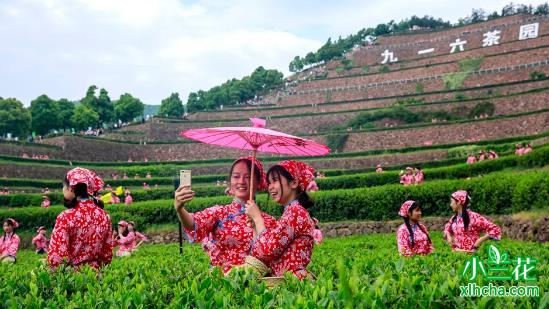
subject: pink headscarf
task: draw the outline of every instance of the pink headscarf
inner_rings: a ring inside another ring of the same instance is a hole
[[[468,197],[470,199],[469,195],[468,195],[467,191],[463,190],[459,190],[455,192],[450,196],[459,202],[463,205],[464,205]]]
[[[86,184],[88,194],[92,195],[94,192],[99,191],[103,187],[104,183],[100,177],[94,172],[90,170],[83,168],[77,167],[67,172],[67,179],[70,187],[73,188],[76,184],[81,183]]]
[[[408,212],[410,208],[415,202],[416,201],[411,200],[407,200],[409,201],[404,202],[401,207],[398,213],[399,216],[404,217],[408,217]]]
[[[305,163],[300,161],[291,160],[287,160],[276,164],[282,167],[289,172],[292,177],[298,182],[298,184],[302,191],[305,191],[309,184],[314,178],[315,171],[312,167]]]
[[[18,222],[12,218],[9,218],[5,220],[10,222],[11,222],[11,223],[13,227],[14,228],[18,228],[19,226]]]

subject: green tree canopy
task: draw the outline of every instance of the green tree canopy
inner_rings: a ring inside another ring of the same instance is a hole
[[[10,132],[14,137],[24,137],[28,135],[31,127],[31,112],[24,108],[23,104],[19,101],[13,98],[9,98],[5,99],[0,98],[0,137],[5,135]]]
[[[37,98],[31,102],[30,108],[31,116],[31,126],[33,131],[39,134],[43,135],[47,134],[51,129],[60,129],[60,111],[58,103],[54,100],[50,99],[47,95],[42,95]]]
[[[114,107],[111,101],[107,91],[103,88],[100,89],[98,98],[95,94],[97,88],[95,85],[91,85],[88,89],[85,97],[81,101],[82,104],[87,105],[91,109],[95,111],[99,116],[99,120],[93,127],[99,126],[104,123],[111,123],[114,119]]]
[[[246,76],[239,80],[234,78],[214,87],[207,91],[200,90],[197,92],[190,93],[187,102],[187,110],[191,112],[203,110],[212,110],[222,106],[229,106],[239,104],[255,98],[271,89],[275,88],[283,83],[283,73],[276,70],[268,70],[261,66],[253,71],[251,75]]]
[[[57,101],[59,109],[60,127],[64,129],[68,129],[72,128],[71,118],[74,113],[75,106],[73,102],[71,102],[66,99],[63,98]]]
[[[75,129],[80,130],[85,130],[89,127],[95,127],[99,121],[99,114],[93,110],[86,104],[80,104],[75,108],[74,113],[70,119]]]
[[[179,94],[176,92],[171,94],[168,98],[162,100],[160,108],[158,115],[166,117],[174,117],[181,118],[184,113],[184,108],[181,99],[179,98]]]
[[[116,119],[119,119],[124,122],[128,122],[138,116],[142,116],[144,111],[144,105],[139,99],[134,97],[130,93],[126,93],[121,95],[118,101],[117,100],[114,104],[115,115]]]

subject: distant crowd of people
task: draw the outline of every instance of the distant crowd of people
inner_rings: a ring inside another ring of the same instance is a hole
[[[472,153],[468,155],[466,163],[468,164],[472,164],[478,162],[486,160],[493,160],[499,158],[499,156],[494,150],[490,150],[487,152],[483,151],[485,150],[480,150],[477,155],[476,155]]]
[[[33,154],[29,156],[27,153],[23,153],[21,156],[21,158],[30,158],[35,159],[48,160],[51,158],[46,154]]]
[[[99,129],[91,129],[79,131],[81,135],[92,136],[99,136],[103,135],[104,132],[102,128],[97,128]]]
[[[418,166],[414,168],[410,167],[406,167],[406,171],[401,171],[400,174],[400,183],[404,185],[405,186],[416,185],[420,184],[425,181],[424,180],[424,174],[422,170],[419,166]]]
[[[515,154],[520,156],[531,152],[533,149],[531,145],[531,143],[526,143],[525,145],[518,143],[515,146]]]

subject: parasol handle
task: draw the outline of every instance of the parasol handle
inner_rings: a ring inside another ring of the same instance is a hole
[[[254,190],[254,186],[255,180],[254,182],[255,170],[255,160],[257,151],[257,147],[254,147],[252,157],[251,171],[250,180],[250,195],[249,199],[252,200],[254,200],[254,196],[253,194]]]

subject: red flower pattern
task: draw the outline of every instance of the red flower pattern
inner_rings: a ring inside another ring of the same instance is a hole
[[[40,251],[41,249],[46,250],[47,250],[47,245],[49,241],[44,235],[40,234],[37,234],[32,240],[32,245],[33,243],[36,247],[36,252]]]
[[[308,187],[310,182],[314,180],[314,176],[315,170],[310,166],[305,163],[300,161],[290,160],[284,160],[276,165],[282,166],[285,170],[289,172],[292,178],[296,180],[301,190],[301,191],[305,191]]]
[[[55,268],[66,260],[67,265],[78,267],[84,264],[88,264],[92,267],[97,268],[110,263],[112,259],[112,252],[113,246],[111,224],[110,217],[106,212],[95,205],[92,200],[79,201],[76,207],[64,211],[57,217],[54,229],[52,233],[48,253],[48,262],[52,268]]]
[[[13,233],[10,235],[4,235],[4,236],[0,238],[0,255],[9,255],[15,257],[17,253],[20,240],[19,236]]]
[[[252,246],[252,255],[262,261],[271,268],[273,276],[282,276],[287,271],[291,272],[301,280],[309,275],[306,268],[310,262],[314,244],[315,228],[315,222],[310,216],[307,210],[300,205],[298,201],[295,201],[287,206],[283,214],[274,227],[270,228],[266,226],[266,229],[260,233]]]
[[[454,242],[451,248],[473,251],[475,243],[479,238],[481,232],[487,233],[491,239],[500,240],[501,236],[501,231],[500,227],[496,225],[481,215],[470,210],[467,210],[470,220],[467,230],[465,230],[462,216],[457,215],[455,222],[451,218],[445,226],[444,231],[444,236],[450,235],[454,238]]]
[[[94,192],[99,191],[103,187],[104,183],[100,177],[94,172],[90,170],[83,168],[77,167],[67,172],[67,179],[69,183],[69,186],[74,187],[77,183],[82,183],[86,184],[88,194],[93,195]]]
[[[412,256],[416,254],[425,255],[432,253],[434,250],[433,244],[429,241],[428,234],[426,227],[423,224],[419,223],[411,227],[413,232],[414,240],[414,246],[412,247],[411,239],[409,231],[404,223],[399,228],[397,232],[397,242],[399,253],[405,256]],[[427,234],[424,232],[426,230]]]
[[[117,245],[119,245],[119,248],[116,253],[117,256],[121,256],[126,252],[131,252],[136,246],[136,236],[134,232],[129,232],[125,237],[121,235],[120,234],[120,238],[117,241]]]
[[[201,242],[204,249],[210,257],[210,264],[213,266],[219,266],[226,274],[233,266],[242,265],[246,256],[249,255],[251,242],[253,238],[253,228],[249,226],[246,221],[245,206],[240,204],[236,199],[231,204],[214,206],[195,213],[193,214],[195,227],[190,229],[184,228],[190,242]],[[270,228],[276,225],[276,220],[271,216],[263,212],[262,215],[265,225]]]

